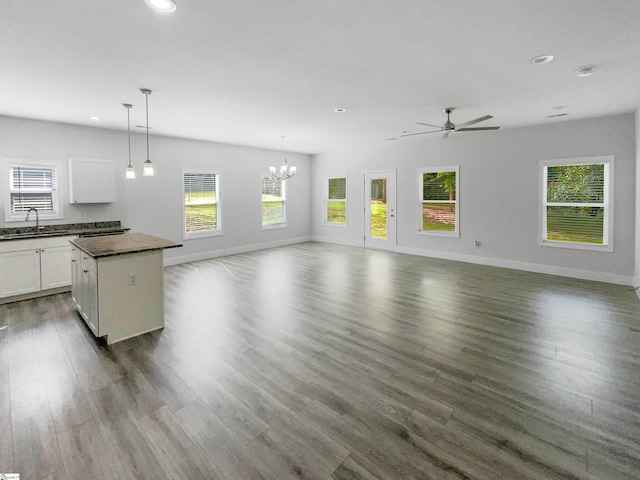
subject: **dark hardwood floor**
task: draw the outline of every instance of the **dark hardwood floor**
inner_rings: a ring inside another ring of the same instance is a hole
[[[626,287],[314,242],[165,268],[166,329],[108,346],[93,336],[72,308],[69,293],[0,306],[0,353],[0,472],[20,472],[22,480],[59,479],[428,479],[640,479],[640,301]]]

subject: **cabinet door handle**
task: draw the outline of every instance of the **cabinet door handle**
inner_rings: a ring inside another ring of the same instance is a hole
[[[88,273],[90,271],[87,270],[83,270],[84,273]]]
[[[72,259],[71,262],[74,263],[77,261],[74,259]]]

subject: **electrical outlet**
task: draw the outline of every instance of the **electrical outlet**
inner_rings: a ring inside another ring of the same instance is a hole
[[[137,273],[129,273],[129,285],[132,286],[136,285],[138,284],[138,280]]]

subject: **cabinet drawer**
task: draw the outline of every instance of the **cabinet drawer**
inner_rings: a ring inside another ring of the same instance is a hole
[[[97,273],[97,260],[86,253],[84,252],[80,252],[81,256],[81,263],[84,268],[94,273]]]

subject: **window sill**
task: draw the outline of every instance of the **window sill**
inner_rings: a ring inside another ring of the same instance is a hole
[[[345,222],[331,222],[325,221],[324,223],[323,221],[323,226],[334,227],[343,228],[347,228],[347,223]]]
[[[262,226],[261,229],[263,231],[272,230],[277,229],[288,228],[288,225],[285,223],[281,223],[283,224],[277,224],[265,226]]]
[[[184,241],[201,239],[204,238],[223,236],[223,232],[221,230],[217,230],[219,231],[202,233],[198,234],[186,235],[183,234],[183,239]]]
[[[577,243],[565,242],[559,242],[553,241],[543,240],[538,243],[542,247],[562,248],[576,250],[598,251],[602,252],[606,252],[610,253],[613,252],[613,245],[594,245]]]
[[[420,235],[431,236],[447,237],[454,238],[459,238],[459,235],[460,236],[458,231],[452,232],[430,231],[419,230],[417,233]]]

